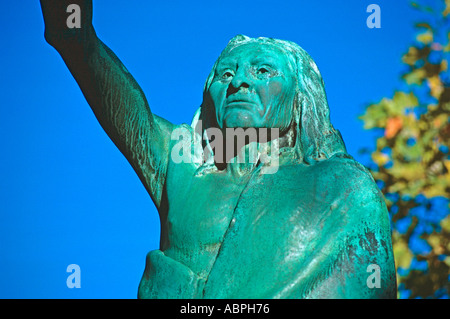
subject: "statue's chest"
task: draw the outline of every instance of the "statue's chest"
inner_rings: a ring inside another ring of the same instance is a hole
[[[255,225],[262,225],[261,222],[272,223],[279,218],[282,211],[290,211],[296,205],[293,200],[293,190],[277,182],[278,178],[259,178],[255,181],[242,180],[238,182],[225,173],[213,173],[200,176],[194,176],[193,172],[183,169],[178,169],[169,177],[167,185],[168,210],[167,214],[166,227],[171,246],[175,245],[182,248],[189,249],[188,245],[212,245],[222,243],[224,236],[228,229],[234,225],[236,211],[244,212],[246,219],[253,220]],[[260,218],[267,215],[264,219]]]
[[[165,227],[167,234],[167,255],[185,264],[195,272],[204,274],[208,277],[212,270],[214,274],[210,279],[213,284],[215,277],[227,276],[228,270],[239,267],[239,263],[248,266],[266,265],[269,269],[276,263],[286,262],[302,253],[307,243],[297,242],[306,230],[314,229],[310,205],[314,203],[314,185],[298,180],[294,183],[282,169],[275,175],[255,175],[248,182],[237,184],[224,176],[215,174],[193,177],[192,172],[181,170],[168,179],[167,189],[169,206]],[[272,256],[278,256],[276,261]],[[235,265],[229,268],[230,263]]]
[[[324,207],[328,206],[328,202],[322,188],[316,187],[313,179],[302,180],[300,173],[297,180],[286,174],[280,169],[278,176],[255,176],[242,192],[231,221],[205,287],[205,297],[220,298],[227,296],[249,295],[270,294],[271,287],[266,285],[266,278],[273,278],[273,282],[282,282],[286,280],[285,275],[295,271],[311,252],[315,242],[320,237],[321,229],[321,221],[317,217],[317,213],[323,211]],[[247,283],[249,288],[245,291]]]
[[[197,176],[199,177],[188,176],[182,178],[179,173],[176,180],[169,181],[167,188],[169,206],[166,225],[171,246],[175,245],[186,249],[190,249],[194,246],[202,245],[202,246],[220,243],[228,226],[242,190],[242,186],[230,183],[227,179],[222,176]]]

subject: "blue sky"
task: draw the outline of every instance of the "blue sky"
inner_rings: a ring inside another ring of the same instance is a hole
[[[101,128],[57,52],[44,42],[43,21],[38,1],[5,1],[0,13],[1,77],[0,132],[2,136],[0,150],[0,298],[136,298],[139,281],[144,268],[146,252],[159,248],[159,219],[151,200],[132,169]],[[201,102],[203,84],[215,60],[230,39],[237,34],[272,37],[296,42],[312,55],[323,75],[334,126],[341,131],[349,152],[359,160],[357,150],[374,144],[373,133],[365,132],[357,116],[363,113],[365,106],[393,93],[400,85],[401,59],[415,35],[413,25],[420,17],[405,0],[290,1],[107,1],[94,1],[94,25],[100,38],[116,53],[144,90],[153,112],[175,123],[190,123],[193,114]],[[381,29],[370,29],[366,26],[367,6],[373,2],[381,7]],[[79,264],[81,271],[81,288],[69,289],[66,284],[68,264]]]

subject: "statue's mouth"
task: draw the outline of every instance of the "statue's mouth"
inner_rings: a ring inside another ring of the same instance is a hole
[[[233,95],[229,97],[228,97],[226,102],[226,106],[228,107],[239,106],[251,106],[256,104],[254,100],[245,95]]]

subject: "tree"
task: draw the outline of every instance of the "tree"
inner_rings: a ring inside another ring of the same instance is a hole
[[[365,113],[360,118],[364,123],[364,128],[378,132],[374,150],[365,149],[360,152],[370,154],[371,158],[367,165],[385,196],[392,222],[394,253],[396,263],[399,298],[448,298],[450,291],[449,279],[450,269],[450,210],[449,206],[450,190],[450,77],[448,69],[448,63],[450,55],[450,0],[434,0],[431,6],[412,1],[412,6],[423,13],[424,20],[416,25],[417,37],[402,58],[406,70],[402,77],[404,87],[394,93],[393,97],[381,99],[378,103],[367,106]]]

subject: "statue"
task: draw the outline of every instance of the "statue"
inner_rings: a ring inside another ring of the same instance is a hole
[[[205,84],[202,104],[190,125],[177,126],[151,113],[144,94],[129,72],[111,50],[99,40],[92,25],[92,1],[41,0],[46,29],[45,38],[60,54],[77,82],[101,125],[135,170],[158,210],[161,223],[160,249],[149,252],[138,292],[138,298],[396,298],[396,278],[388,213],[382,196],[368,171],[348,154],[340,134],[330,123],[328,105],[320,72],[311,57],[295,43],[267,38],[254,38],[238,35],[230,41],[216,62]],[[81,28],[68,28],[65,22],[68,3],[78,3],[82,13]],[[248,138],[239,146],[230,143],[243,136],[228,137],[228,129],[256,129],[256,139]],[[190,160],[177,159],[183,146],[183,152]],[[233,146],[222,152],[218,145]],[[173,138],[181,134],[183,139]]]

